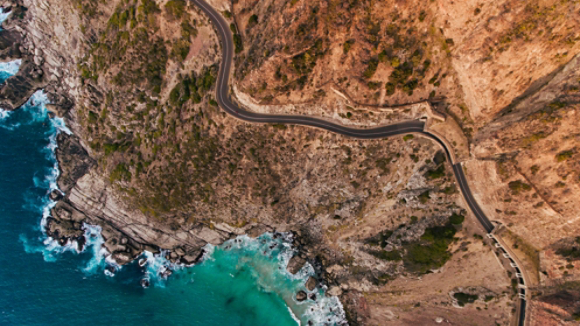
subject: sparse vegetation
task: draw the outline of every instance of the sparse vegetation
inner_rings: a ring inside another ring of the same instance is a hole
[[[352,39],[347,41],[343,44],[343,53],[346,54],[349,52],[352,46],[353,44],[354,46],[355,41],[356,40]]]
[[[459,214],[453,213],[449,218],[449,222],[454,225],[459,225],[463,223],[465,219],[465,217],[464,216]]]
[[[426,176],[428,179],[432,180],[441,178],[445,176],[445,168],[443,164],[442,164],[436,169],[427,171]]]
[[[515,180],[517,181],[508,182],[510,183],[508,185],[513,195],[517,195],[524,191],[528,191],[532,189],[532,188],[530,185],[523,182],[519,180]]]
[[[556,159],[558,162],[562,162],[566,161],[571,158],[574,154],[574,151],[572,150],[567,150],[562,152],[561,152],[556,155]]]
[[[454,293],[454,298],[456,299],[459,306],[463,307],[467,304],[470,304],[474,302],[478,299],[478,295],[472,295],[467,293],[459,292],[458,293]]]
[[[416,272],[422,274],[434,269],[440,268],[450,259],[451,255],[447,250],[448,246],[453,240],[456,230],[450,223],[446,225],[434,227],[426,229],[425,232],[418,243],[406,244],[404,246],[407,252],[403,259],[404,264],[407,269],[412,272]]]

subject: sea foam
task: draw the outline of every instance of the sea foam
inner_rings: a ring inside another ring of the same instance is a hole
[[[9,11],[7,12],[4,10],[5,9],[0,7],[0,25],[7,19],[11,12]]]
[[[308,263],[295,275],[289,273],[286,268],[289,261],[297,252],[292,243],[293,237],[291,233],[265,233],[256,239],[245,235],[229,240],[218,246],[209,244],[205,246],[201,264],[215,261],[218,254],[230,254],[238,258],[238,264],[246,266],[251,269],[259,289],[263,291],[276,294],[285,301],[292,317],[300,325],[306,325],[309,321],[315,325],[342,325],[346,323],[343,307],[337,297],[325,297],[325,287],[319,286],[314,291],[308,292],[304,285],[309,276],[315,276],[314,268]],[[21,239],[27,252],[40,252],[46,261],[55,261],[59,255],[68,252],[78,254],[83,252],[89,254],[90,258],[82,269],[83,273],[92,274],[102,273],[112,277],[121,270],[121,266],[115,263],[111,255],[103,246],[104,240],[99,226],[84,224],[83,226],[86,243],[81,249],[76,241],[68,241],[63,247],[54,239],[48,237],[44,231],[50,211],[56,203],[47,198],[51,191],[58,190],[57,179],[59,175],[58,164],[54,155],[57,146],[56,137],[60,132],[71,133],[61,118],[51,118],[50,122],[52,127],[48,136],[47,154],[54,163],[50,172],[43,178],[35,178],[35,185],[47,189],[46,197],[43,203],[41,225],[44,239],[40,239],[43,245],[34,245],[22,235]],[[192,267],[173,263],[166,258],[170,252],[165,251],[155,254],[145,251],[143,255],[147,260],[142,277],[155,287],[166,287],[168,271],[178,274]],[[30,115],[31,121],[45,121],[47,114],[46,105],[48,101],[46,94],[40,90],[21,108]],[[299,291],[304,291],[317,296],[315,300],[308,299],[302,302],[297,302],[294,295]],[[7,117],[0,125],[10,124],[10,114],[6,113]],[[196,280],[194,275],[190,281]]]

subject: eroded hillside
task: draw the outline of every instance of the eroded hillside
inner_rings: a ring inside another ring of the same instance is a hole
[[[54,208],[48,231],[57,238],[81,236],[81,222],[103,225],[107,249],[123,264],[143,250],[170,249],[171,259],[193,263],[205,243],[219,243],[239,233],[255,235],[268,230],[296,231],[301,257],[316,265],[320,282],[328,283],[332,294],[341,295],[352,325],[413,324],[441,319],[460,324],[508,324],[514,315],[515,287],[481,236],[482,231],[461,197],[449,165],[437,144],[413,134],[383,140],[361,141],[306,127],[246,124],[227,115],[216,105],[214,89],[220,60],[220,43],[207,17],[187,1],[128,0],[103,3],[91,0],[55,1],[23,1],[30,11],[11,24],[26,24],[30,36],[23,49],[33,53],[24,62],[43,70],[53,110],[64,116],[76,136],[61,137],[58,155],[63,174],[58,183],[67,196]],[[578,192],[578,62],[578,1],[485,3],[473,1],[432,1],[419,4],[402,1],[325,1],[279,0],[225,2],[211,1],[231,24],[236,49],[233,97],[249,109],[264,112],[309,114],[363,127],[425,117],[431,125],[440,111],[448,120],[431,126],[445,136],[464,165],[470,183],[487,216],[503,225],[514,249],[543,284],[579,273],[575,196]]]

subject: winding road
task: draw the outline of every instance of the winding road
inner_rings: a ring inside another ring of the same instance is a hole
[[[487,233],[491,233],[495,228],[478,205],[468,185],[461,163],[455,163],[444,141],[435,135],[425,130],[425,122],[418,120],[409,121],[367,129],[351,128],[329,121],[309,116],[289,115],[274,115],[257,113],[245,110],[232,102],[229,96],[229,78],[233,60],[234,48],[231,32],[228,24],[216,10],[203,0],[190,0],[209,17],[222,41],[222,60],[217,80],[216,97],[219,106],[229,114],[241,120],[254,123],[291,124],[315,127],[339,134],[359,139],[378,139],[411,133],[416,133],[431,139],[439,144],[444,150],[448,160],[452,166],[455,177],[467,204]],[[525,318],[525,299],[521,299],[520,306],[524,308],[519,317],[518,325],[523,325]]]

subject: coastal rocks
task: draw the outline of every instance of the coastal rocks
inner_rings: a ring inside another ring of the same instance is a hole
[[[16,75],[12,76],[6,80],[4,85],[0,89],[0,103],[4,109],[12,110],[24,104],[32,95],[37,90],[46,86],[47,82],[44,77],[45,76],[43,71],[27,58],[23,58],[20,68]]]
[[[300,302],[301,302],[307,299],[307,293],[303,291],[299,291],[296,295],[296,300]]]
[[[49,195],[49,199],[52,201],[56,201],[55,202],[60,200],[65,197],[64,196],[61,191],[57,190],[53,190]]]
[[[56,240],[60,245],[64,245],[71,241],[76,241],[78,244],[78,249],[81,250],[84,246],[85,241],[84,236],[84,232],[81,228],[81,225],[75,222],[71,221],[63,220],[59,221],[49,217],[47,220],[45,230],[48,236]]]
[[[287,271],[292,274],[296,274],[303,267],[306,262],[307,261],[303,258],[299,256],[293,256],[288,263],[287,267]]]
[[[371,316],[370,310],[367,302],[363,294],[357,291],[348,291],[343,294],[340,299],[344,306],[345,310],[346,318],[350,326],[366,325]]]
[[[328,294],[332,296],[340,296],[342,294],[342,290],[341,288],[337,286],[334,286],[329,289]]]
[[[21,34],[15,31],[7,30],[0,30],[0,61],[10,61],[21,58],[22,56],[20,43],[22,38]]]
[[[305,286],[308,290],[309,291],[313,291],[316,287],[317,283],[316,279],[311,276],[310,276],[307,281],[306,280]]]
[[[60,190],[66,193],[69,189],[75,185],[78,180],[88,172],[90,168],[96,165],[95,160],[91,158],[81,144],[76,136],[71,136],[61,132],[56,139],[59,145],[55,152],[57,160],[59,164],[60,172],[57,182]]]
[[[150,284],[149,280],[147,279],[143,279],[140,281],[140,285],[144,288],[148,288]]]

